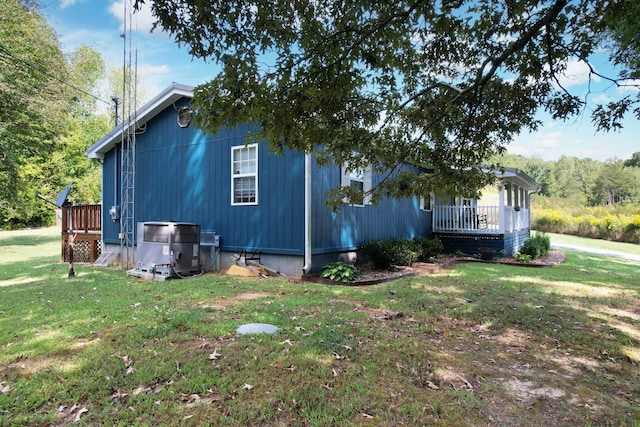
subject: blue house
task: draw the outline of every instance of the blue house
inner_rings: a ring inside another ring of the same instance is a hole
[[[201,232],[219,235],[219,268],[224,269],[233,264],[241,253],[259,253],[263,264],[288,275],[299,276],[340,258],[355,259],[358,246],[365,241],[395,237],[429,237],[437,233],[452,248],[463,242],[462,249],[473,250],[464,236],[476,245],[486,246],[479,238],[490,239],[498,251],[513,243],[506,236],[513,232],[513,224],[504,222],[507,206],[518,206],[519,230],[515,243],[528,234],[528,192],[537,188],[530,180],[522,180],[522,173],[512,170],[502,177],[502,191],[510,196],[490,210],[479,206],[475,200],[426,198],[384,199],[373,206],[364,194],[378,182],[379,177],[369,172],[353,173],[338,165],[320,166],[312,155],[288,150],[283,155],[271,153],[267,144],[248,143],[247,135],[254,129],[250,124],[221,130],[216,134],[208,134],[189,124],[189,105],[195,88],[179,84],[172,84],[135,113],[135,120],[118,126],[87,150],[87,156],[102,161],[102,229],[103,253],[121,251],[123,238],[121,211],[127,203],[133,222],[172,221],[199,224]],[[326,204],[328,191],[339,185],[353,186],[364,191],[362,199],[335,212]],[[123,165],[132,171],[133,184],[123,183]],[[123,153],[124,138],[135,138],[134,146]],[[133,230],[133,241],[142,238]],[[468,216],[479,220],[466,221]]]

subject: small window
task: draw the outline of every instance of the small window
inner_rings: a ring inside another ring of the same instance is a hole
[[[232,147],[232,163],[231,167],[232,173],[232,205],[254,205],[258,203],[257,191],[258,187],[257,180],[258,176],[257,143],[245,146],[240,146]]]
[[[344,187],[351,187],[356,189],[359,195],[359,197],[352,199],[350,204],[354,206],[363,206],[367,204],[371,204],[370,192],[372,187],[372,177],[371,168],[367,167],[363,170],[349,171],[345,165],[341,169],[341,185]]]
[[[432,210],[433,196],[432,194],[428,194],[420,198],[420,209],[424,211],[430,211]]]

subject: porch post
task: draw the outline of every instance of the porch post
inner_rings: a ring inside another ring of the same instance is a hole
[[[505,199],[504,201],[505,195],[505,184],[501,184],[500,186],[499,195],[499,232],[500,234],[504,234],[505,226]]]

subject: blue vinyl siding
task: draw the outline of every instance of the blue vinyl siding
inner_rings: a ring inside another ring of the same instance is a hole
[[[331,208],[326,205],[327,194],[332,188],[340,185],[341,181],[340,168],[336,166],[321,167],[314,163],[312,181],[312,241],[313,253],[317,254],[353,250],[357,249],[361,243],[372,240],[400,237],[410,238],[418,236],[429,236],[431,232],[431,212],[420,210],[418,198],[388,199],[381,200],[377,205],[353,206],[342,206],[337,213],[331,212]],[[379,178],[374,174],[372,183],[374,187],[379,182]]]
[[[149,120],[136,136],[135,222],[150,221],[180,221],[200,224],[202,230],[215,232],[220,235],[222,251],[235,251],[260,249],[265,253],[292,255],[304,255],[304,154],[287,150],[283,156],[270,153],[268,145],[262,142],[258,147],[258,205],[231,206],[231,147],[245,145],[251,124],[222,130],[214,135],[204,133],[193,126],[181,129],[176,122],[177,108],[185,104],[184,100],[168,108]],[[431,231],[431,213],[419,210],[419,199],[382,200],[376,206],[368,205],[363,207],[343,206],[337,214],[326,204],[327,192],[341,183],[340,168],[336,166],[320,167],[313,161],[312,171],[312,250],[317,254],[354,250],[365,241],[398,237],[429,236]],[[103,170],[103,190],[104,242],[118,244],[119,223],[110,220],[108,210],[114,203],[114,185],[118,185],[119,177],[115,162],[119,162],[119,150],[113,149],[105,155]],[[373,186],[378,178],[373,176]]]
[[[106,154],[102,166],[102,237],[104,243],[115,244],[119,244],[118,235],[120,228],[120,223],[112,220],[109,214],[109,209],[113,206],[119,203],[120,193],[119,183],[120,177],[119,165],[120,161],[120,157],[119,144],[116,147]]]
[[[258,184],[259,204],[255,206],[231,206],[231,147],[246,144],[250,125],[221,130],[217,135],[205,134],[193,127],[181,128],[176,124],[176,110],[168,108],[149,121],[136,139],[135,221],[177,221],[199,223],[202,230],[214,231],[221,236],[222,251],[238,251],[245,249],[260,249],[266,253],[303,254],[304,244],[303,228],[304,224],[304,155],[288,151],[284,156],[270,153],[267,144],[258,144]],[[106,155],[103,171],[103,213],[108,219],[108,209],[113,203],[113,178],[111,158],[115,157],[115,149]],[[117,243],[118,224],[113,222],[112,227],[104,227],[105,242]]]
[[[522,247],[524,243],[530,236],[530,229],[526,229],[504,234],[504,248],[505,252],[509,255],[513,255],[519,252]]]

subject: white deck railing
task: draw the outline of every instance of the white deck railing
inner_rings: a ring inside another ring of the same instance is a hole
[[[510,206],[467,206],[435,205],[433,209],[432,223],[434,232],[444,232],[478,234],[502,234],[521,230],[529,227],[529,209],[521,209],[517,210]]]

